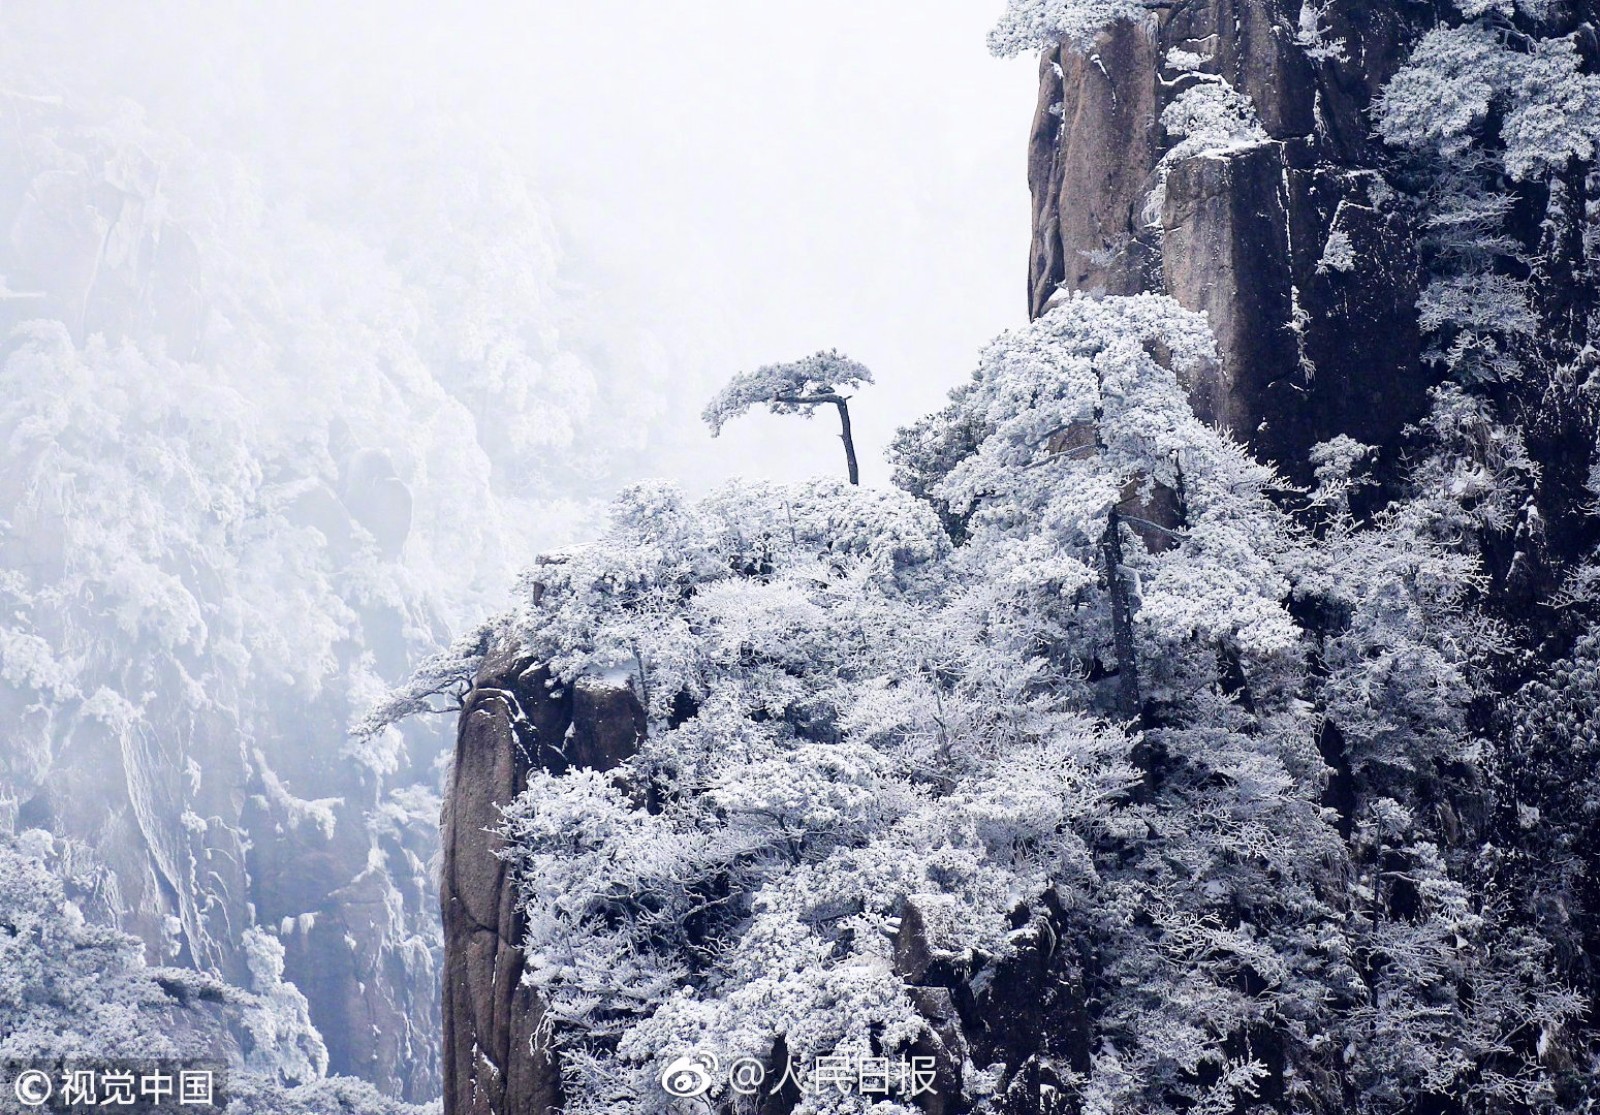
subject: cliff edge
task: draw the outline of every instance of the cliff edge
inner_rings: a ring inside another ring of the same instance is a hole
[[[560,1109],[560,1074],[546,1046],[547,1031],[537,994],[522,982],[524,923],[508,866],[499,856],[501,811],[523,791],[530,770],[611,769],[632,754],[644,729],[642,712],[630,689],[599,685],[558,685],[544,665],[507,650],[487,656],[463,704],[449,789],[444,802],[441,890],[445,954],[442,994],[445,1104],[454,1115],[518,1115]]]

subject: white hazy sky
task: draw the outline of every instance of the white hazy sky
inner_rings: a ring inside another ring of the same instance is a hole
[[[702,406],[705,387],[742,368],[836,346],[874,369],[879,381],[854,406],[866,482],[887,481],[880,453],[895,428],[940,405],[946,392],[970,373],[979,346],[1001,329],[1023,321],[1029,211],[1025,146],[1036,90],[1034,63],[990,57],[983,36],[1003,5],[983,0],[826,0],[790,6],[710,0],[645,4],[634,0],[542,1],[528,7],[506,41],[526,44],[525,68],[506,66],[506,94],[575,243],[637,282],[632,296],[680,308],[699,326],[685,363],[699,392],[685,409],[689,420]],[[692,486],[736,470],[789,478],[841,467],[831,415],[809,422],[761,415],[730,426],[718,442],[696,439],[661,463]]]
[[[866,483],[887,483],[881,452],[896,427],[934,408],[970,371],[982,342],[1024,318],[1028,207],[1025,145],[1037,86],[1033,62],[991,58],[983,41],[1004,0],[813,0],[800,6],[729,0],[457,0],[282,0],[269,6],[240,0],[13,0],[52,24],[63,58],[77,53],[109,85],[199,127],[226,127],[233,115],[307,132],[303,158],[338,157],[339,126],[374,110],[402,122],[412,108],[436,103],[468,113],[525,155],[557,211],[575,278],[597,290],[607,323],[655,323],[684,384],[649,468],[698,488],[734,472],[790,478],[843,468],[831,421],[751,416],[710,441],[697,420],[709,392],[738,370],[835,346],[872,367],[880,380],[854,406]]]
[[[1025,147],[1036,91],[1035,63],[991,57],[984,35],[1003,7],[1001,0],[816,0],[799,6],[730,0],[535,0],[509,8],[486,4],[343,7],[323,20],[323,66],[337,66],[357,52],[404,67],[449,99],[470,105],[531,160],[560,217],[569,250],[618,322],[673,320],[670,354],[683,373],[684,395],[663,425],[687,435],[667,438],[651,467],[696,489],[735,472],[790,478],[843,468],[830,415],[812,422],[751,415],[711,442],[697,422],[708,392],[741,369],[835,346],[872,367],[880,380],[854,406],[866,483],[888,482],[880,454],[895,428],[942,404],[945,393],[969,374],[982,343],[1023,318],[1029,211]]]

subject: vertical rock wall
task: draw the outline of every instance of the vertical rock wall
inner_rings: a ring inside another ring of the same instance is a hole
[[[1221,352],[1220,364],[1191,384],[1199,413],[1231,430],[1294,477],[1303,476],[1306,448],[1339,432],[1382,447],[1420,413],[1427,384],[1420,371],[1416,318],[1417,258],[1412,231],[1390,208],[1365,110],[1372,95],[1397,67],[1407,30],[1392,5],[1359,3],[1330,8],[1315,42],[1301,28],[1301,7],[1276,0],[1221,0],[1163,7],[1148,26],[1118,23],[1088,53],[1062,47],[1044,57],[1029,162],[1034,217],[1029,279],[1030,313],[1037,317],[1061,291],[1118,294],[1157,290],[1209,315]],[[1206,75],[1220,76],[1251,99],[1267,141],[1162,163],[1173,142],[1160,121],[1166,106]],[[1169,63],[1170,50],[1201,58],[1190,72]]]
[[[643,713],[630,689],[586,684],[560,686],[544,666],[509,651],[488,657],[464,703],[450,783],[444,806],[441,893],[445,946],[443,993],[445,1110],[453,1115],[531,1115],[556,1110],[560,1103],[559,1071],[545,1044],[542,1008],[534,991],[521,983],[523,922],[512,877],[498,854],[500,811],[524,789],[529,772],[538,767],[558,774],[572,767],[611,769],[633,753],[644,730]]]

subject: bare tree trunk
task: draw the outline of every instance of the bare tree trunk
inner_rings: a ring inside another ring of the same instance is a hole
[[[849,484],[859,485],[858,464],[852,434],[851,424],[846,400],[842,398],[833,399],[838,409],[841,422],[841,437],[846,455]]]
[[[841,424],[841,436],[846,456],[848,481],[853,485],[859,485],[858,464],[853,440],[851,423],[848,411],[847,398],[831,391],[812,395],[784,394],[777,395],[775,401],[795,405],[813,405],[830,403],[838,408]]]
[[[1103,552],[1111,602],[1114,647],[1118,662],[1117,691],[1118,712],[1126,720],[1139,715],[1142,704],[1133,630],[1132,605],[1123,572],[1123,560],[1120,533],[1121,515],[1114,509],[1110,512],[1103,544]]]

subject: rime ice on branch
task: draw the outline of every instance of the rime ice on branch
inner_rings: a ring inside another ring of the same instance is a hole
[[[847,403],[851,396],[840,393],[842,388],[853,388],[873,382],[871,373],[865,366],[829,349],[791,363],[767,365],[734,377],[711,402],[703,413],[703,418],[717,437],[726,421],[745,413],[753,406],[765,404],[773,414],[802,414],[810,418],[818,405],[831,404],[838,408],[849,482],[859,485],[859,474]]]

